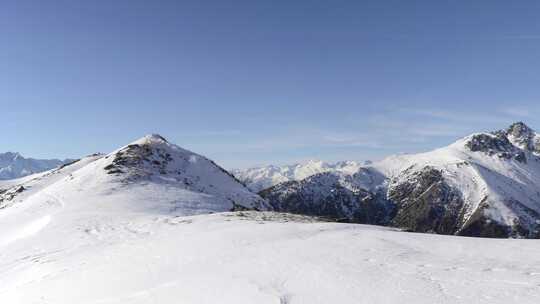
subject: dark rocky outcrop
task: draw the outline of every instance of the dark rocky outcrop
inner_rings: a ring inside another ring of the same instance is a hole
[[[472,152],[483,152],[491,156],[495,155],[500,158],[509,159],[514,159],[520,162],[524,163],[527,161],[526,156],[524,152],[513,145],[504,133],[498,132],[494,134],[485,134],[485,133],[473,135],[466,145]]]
[[[9,203],[15,199],[18,195],[26,190],[26,188],[25,187],[21,185],[17,185],[7,189],[0,189],[0,209],[7,207]]]
[[[266,199],[276,211],[325,217],[340,221],[383,225],[388,223],[393,213],[393,205],[385,199],[384,193],[374,193],[353,185],[349,182],[351,177],[333,173],[321,173],[300,181],[286,182],[262,191],[259,194]]]
[[[166,174],[167,164],[172,161],[171,155],[166,151],[150,144],[132,144],[114,154],[114,158],[112,163],[103,168],[110,174],[120,174],[130,171],[131,177],[143,177],[148,175],[148,172],[159,172],[162,174]],[[146,171],[140,169],[144,167],[149,167],[156,170]]]
[[[526,150],[537,153],[540,153],[540,139],[537,135],[535,131],[522,122],[518,122],[510,126],[507,130],[498,132],[501,133],[512,139],[513,142],[520,147],[524,148]]]
[[[463,209],[464,203],[462,198],[460,192],[448,185],[445,181],[441,171],[428,166],[419,171],[406,170],[404,174],[407,178],[400,177],[401,182],[394,181],[390,186],[388,192],[388,199],[392,201],[396,204],[398,211],[391,223],[394,226],[407,230],[419,232],[430,232],[444,234],[453,234],[458,231],[463,220]]]

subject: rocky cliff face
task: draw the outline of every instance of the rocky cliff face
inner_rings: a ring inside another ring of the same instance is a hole
[[[507,129],[499,132],[503,134],[516,146],[528,151],[530,151],[536,154],[540,154],[540,136],[533,130],[522,122],[519,122],[512,125]]]
[[[391,224],[394,226],[403,228],[407,230],[419,232],[430,232],[444,234],[455,234],[459,229],[463,222],[463,211],[464,202],[461,193],[446,182],[441,171],[432,167],[427,166],[419,170],[411,170],[412,168],[405,170],[399,180],[392,182],[388,190],[388,199],[395,203],[398,211]]]

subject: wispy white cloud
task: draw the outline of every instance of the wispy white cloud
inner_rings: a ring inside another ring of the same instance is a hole
[[[504,128],[517,120],[535,120],[535,114],[526,107],[510,106],[479,109],[460,109],[454,110],[435,108],[396,108],[352,115],[356,119],[346,119],[335,123],[310,121],[308,125],[299,122],[295,125],[278,124],[260,134],[247,136],[234,130],[202,133],[209,135],[229,134],[231,136],[219,141],[204,142],[206,148],[201,150],[220,151],[221,155],[237,155],[232,157],[237,162],[249,163],[251,159],[243,158],[257,155],[269,162],[273,159],[296,161],[308,158],[321,158],[327,160],[335,159],[340,156],[344,159],[380,159],[391,154],[403,152],[413,153],[426,151],[449,144],[458,139],[474,132],[491,131]]]
[[[499,112],[504,115],[514,117],[525,118],[529,118],[533,116],[538,114],[538,111],[534,110],[529,107],[517,106],[508,106],[499,109]]]

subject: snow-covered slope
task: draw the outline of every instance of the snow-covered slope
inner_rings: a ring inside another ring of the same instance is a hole
[[[0,153],[0,180],[14,179],[49,170],[70,162],[73,160],[63,160],[53,159],[47,160],[41,159],[25,158],[18,153],[10,152]]]
[[[101,212],[90,218],[81,213],[72,213],[73,222],[54,216],[41,218],[27,226],[21,226],[21,238],[0,249],[0,303],[19,304],[41,303],[70,304],[75,303],[142,304],[150,303],[171,304],[175,303],[295,304],[360,303],[383,304],[389,303],[448,304],[454,303],[503,304],[512,303],[535,304],[540,302],[540,243],[523,240],[498,240],[406,233],[375,226],[314,222],[310,219],[269,213],[212,214],[187,217],[174,217],[163,214],[136,214],[119,212]]]
[[[233,170],[232,173],[252,190],[256,192],[284,182],[301,180],[319,173],[330,172],[341,172],[350,174],[355,172],[360,168],[361,164],[353,161],[346,161],[334,163],[329,163],[316,160],[311,160],[305,163],[283,166],[273,166],[273,165],[262,167],[252,168],[244,170]]]
[[[294,211],[299,200],[318,208],[309,214],[324,215],[334,215],[320,210],[327,210],[327,206],[344,210],[354,209],[340,214],[365,214],[366,202],[378,197],[378,203],[388,201],[396,207],[386,215],[389,220],[386,224],[414,231],[477,236],[504,237],[510,236],[540,238],[540,159],[537,148],[538,135],[522,123],[518,123],[505,130],[492,133],[479,133],[466,137],[447,147],[421,154],[394,156],[362,168],[358,171],[355,183],[334,182],[341,179],[323,179],[332,182],[316,185],[308,181],[321,179],[316,175],[305,181],[280,185],[261,192],[273,206],[277,206],[279,210]],[[355,193],[368,191],[370,195],[363,195],[355,201],[337,204],[327,191],[328,187],[335,189],[345,188]],[[354,216],[348,216],[351,221],[366,222]],[[367,185],[364,181],[376,181]],[[381,199],[381,191],[386,195]]]
[[[71,164],[46,172],[17,180],[0,182],[0,232],[0,244],[9,242],[17,232],[9,233],[13,229],[20,229],[21,225],[29,224],[41,218],[65,218],[67,222],[73,220],[71,214],[82,214],[86,217],[83,221],[88,221],[92,216],[106,210],[126,212],[161,214],[188,215],[215,212],[229,211],[233,209],[267,209],[266,203],[257,195],[252,193],[227,172],[208,159],[171,144],[158,135],[150,135],[143,138],[108,155],[93,155]]]

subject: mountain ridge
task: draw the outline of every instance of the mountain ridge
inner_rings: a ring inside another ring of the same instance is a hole
[[[306,178],[319,173],[330,172],[343,172],[352,173],[358,170],[361,165],[359,162],[353,161],[327,162],[319,160],[309,160],[305,162],[288,165],[278,166],[272,165],[250,168],[243,170],[231,170],[232,174],[245,184],[253,191],[257,192],[274,185],[285,182],[299,180]]]
[[[397,227],[410,231],[490,237],[517,237],[540,238],[540,157],[534,146],[539,135],[523,123],[517,123],[504,130],[471,134],[445,147],[424,153],[393,156],[361,168],[351,176],[353,182],[345,182],[340,173],[326,173],[337,177],[333,179],[317,174],[306,179],[271,187],[259,193],[281,211],[298,212],[298,208],[312,215],[342,217],[352,222],[367,223],[379,222],[361,215],[374,210],[387,210],[385,216],[377,216],[386,220],[379,224]],[[344,188],[357,195],[336,198],[324,189],[342,192]],[[362,181],[370,178],[378,181],[371,185],[362,185]],[[361,171],[364,175],[353,177]]]
[[[4,153],[0,153],[0,180],[5,180],[14,179],[34,174],[43,172],[73,161],[73,159],[67,159],[63,160],[57,159],[44,159],[26,158],[17,152],[6,152]]]
[[[63,200],[74,201],[110,201],[110,207],[128,201],[139,202],[140,206],[132,205],[127,206],[148,208],[162,212],[173,211],[180,214],[194,214],[221,211],[229,211],[237,206],[250,209],[265,209],[264,201],[246,188],[226,171],[209,159],[170,143],[158,135],[148,135],[108,154],[95,154],[68,165],[46,172],[18,180],[0,182],[0,189],[4,188],[0,193],[0,208],[26,204],[30,200],[39,205],[43,204],[53,192],[58,196],[72,197]]]

